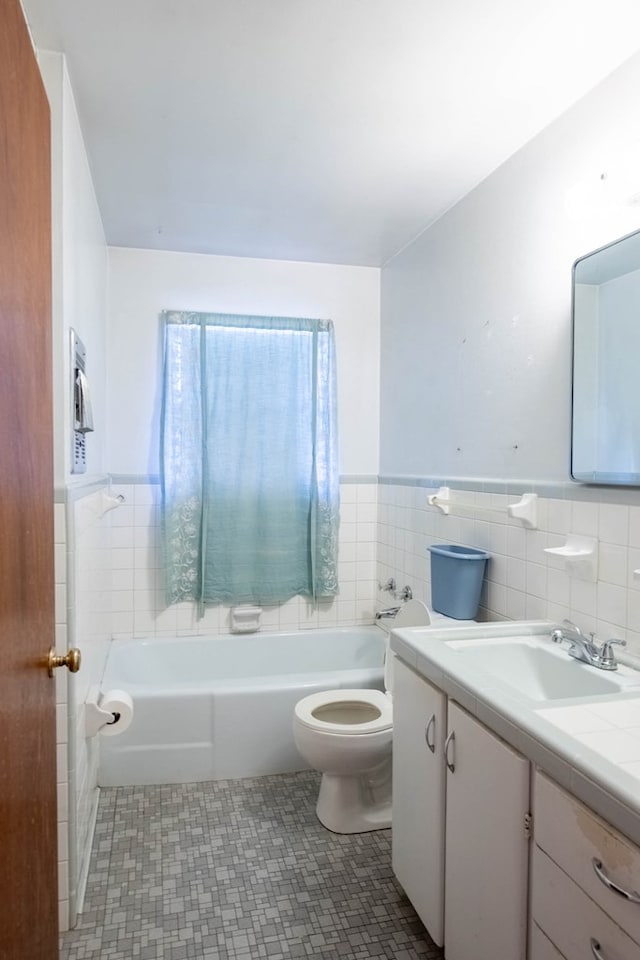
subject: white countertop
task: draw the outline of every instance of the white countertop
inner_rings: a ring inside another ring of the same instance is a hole
[[[640,672],[621,664],[615,675],[625,688],[618,693],[550,701],[534,700],[515,691],[497,676],[465,660],[460,654],[442,641],[537,637],[544,643],[556,624],[544,621],[483,623],[462,627],[415,627],[393,629],[390,641],[391,650],[403,661],[444,692],[485,725],[640,846]],[[571,661],[578,668],[605,674],[595,668]]]

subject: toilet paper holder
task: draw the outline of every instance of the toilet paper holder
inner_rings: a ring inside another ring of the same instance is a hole
[[[90,738],[95,737],[105,726],[117,723],[120,719],[120,713],[103,709],[99,704],[100,696],[100,690],[98,686],[93,686],[90,689],[84,705],[85,713],[85,737]]]

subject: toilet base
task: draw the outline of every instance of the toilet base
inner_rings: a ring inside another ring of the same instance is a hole
[[[317,817],[328,830],[340,834],[349,834],[391,828],[391,762],[386,762],[381,767],[364,775],[356,776],[347,776],[324,773],[322,777],[316,808]]]

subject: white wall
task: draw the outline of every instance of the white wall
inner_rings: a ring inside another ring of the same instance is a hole
[[[87,435],[87,475],[100,475],[105,472],[106,406],[106,316],[107,294],[107,254],[105,237],[79,121],[66,68],[64,74],[64,141],[63,152],[64,168],[63,191],[63,295],[64,317],[63,354],[67,364],[64,381],[66,411],[65,424],[70,425],[70,402],[68,330],[74,328],[83,341],[87,352],[87,378],[90,385],[95,431]],[[65,432],[65,478],[69,478],[69,432]]]
[[[525,529],[519,521],[509,518],[506,505],[518,501],[518,495],[475,489],[452,490],[453,501],[470,506],[453,507],[447,517],[426,502],[431,489],[419,486],[386,483],[379,486],[378,582],[394,577],[399,585],[410,584],[417,598],[432,603],[429,545],[440,542],[465,544],[489,551],[490,555],[478,619],[492,620],[548,619],[558,623],[568,617],[586,633],[594,632],[602,639],[615,637],[627,640],[627,653],[640,659],[640,581],[633,577],[633,570],[640,568],[640,497],[635,505],[569,499],[565,496],[540,496],[537,502],[537,529]],[[581,579],[561,558],[544,551],[564,544],[570,531],[598,540],[597,580]]]
[[[84,708],[91,687],[100,685],[111,638],[112,626],[111,513],[103,514],[103,489],[94,489],[82,496],[83,491],[76,490],[67,504],[68,564],[70,579],[68,620],[71,644],[80,647],[82,654],[82,667],[77,675],[69,675],[69,772],[71,787],[71,808],[69,844],[70,860],[69,888],[71,923],[75,923],[75,912],[83,895],[83,886],[88,870],[98,798],[99,737],[86,738]]]
[[[56,487],[60,487],[70,479],[71,426],[69,368],[69,331],[73,326],[87,347],[87,369],[94,415],[95,432],[87,435],[87,476],[105,473],[106,400],[105,326],[107,291],[107,249],[87,156],[64,57],[57,52],[38,51],[38,60],[51,108],[52,148],[53,258],[53,340],[54,387],[54,474]]]
[[[379,269],[113,248],[109,249],[110,275],[108,341],[108,461],[110,473],[131,475],[158,474],[158,425],[160,386],[160,311],[167,309],[327,318],[333,319],[336,333],[341,474],[378,474],[379,331]]]
[[[73,478],[75,485],[105,473],[106,401],[105,331],[107,284],[107,250],[84,143],[64,57],[58,53],[38,51],[38,60],[51,110],[53,236],[52,241],[53,288],[52,343],[54,407],[54,480],[56,488],[56,648],[61,653],[74,644],[81,648],[84,664],[77,684],[67,675],[57,685],[59,901],[60,928],[64,930],[75,921],[75,904],[79,871],[89,838],[88,813],[95,799],[95,766],[85,762],[81,708],[87,688],[101,679],[111,627],[110,612],[94,602],[97,593],[110,590],[110,571],[101,570],[98,588],[93,566],[87,566],[87,548],[74,537],[77,530],[84,535],[88,523],[72,523],[73,504],[65,505],[66,489],[70,482],[71,407],[69,330],[74,327],[87,347],[87,366],[96,430],[87,436],[87,475]],[[94,575],[90,592],[87,577]]]
[[[381,474],[559,480],[568,478],[569,458],[571,303],[571,264],[578,256],[640,226],[640,210],[637,206],[609,211],[581,205],[573,188],[590,173],[597,178],[619,151],[640,139],[640,56],[635,57],[498,169],[382,270]]]
[[[640,226],[640,207],[599,203],[597,194],[612,181],[599,178],[617,155],[640,141],[640,56],[636,56],[520,151],[384,267],[381,280],[381,473],[385,481],[379,488],[378,580],[392,576],[413,586],[415,594],[430,600],[428,545],[436,541],[463,543],[491,552],[481,614],[492,619],[573,618],[585,632],[626,638],[633,653],[640,657],[640,582],[632,573],[640,564],[640,490],[583,487],[569,481],[571,388],[571,269],[574,259]],[[545,549],[563,544],[570,533],[591,537],[598,542],[597,579],[587,581]],[[538,528],[523,530],[505,511],[527,489],[540,494]],[[455,500],[478,507],[455,509],[445,517],[426,504],[430,484],[449,480]]]
[[[113,579],[112,628],[116,637],[229,632],[229,609],[224,606],[209,607],[201,619],[193,602],[166,607],[158,509],[158,485],[139,482],[159,472],[158,454],[161,377],[161,311],[165,309],[331,318],[335,324],[338,378],[340,473],[354,479],[376,478],[378,467],[379,325],[379,275],[378,269],[110,248],[108,356],[108,465],[120,483],[113,489],[125,497],[125,505],[112,514]],[[297,629],[321,625],[371,622],[375,603],[376,483],[343,483],[342,487],[339,578],[341,595],[334,601],[316,606],[299,597],[263,610],[264,629]]]

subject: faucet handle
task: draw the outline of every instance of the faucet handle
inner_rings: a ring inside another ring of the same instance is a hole
[[[599,656],[601,665],[606,669],[617,669],[617,664],[611,647],[614,645],[627,646],[627,641],[623,639],[613,638],[603,643]]]
[[[609,648],[613,645],[627,646],[627,641],[624,639],[613,638],[608,640],[603,643],[603,653],[605,648]]]

